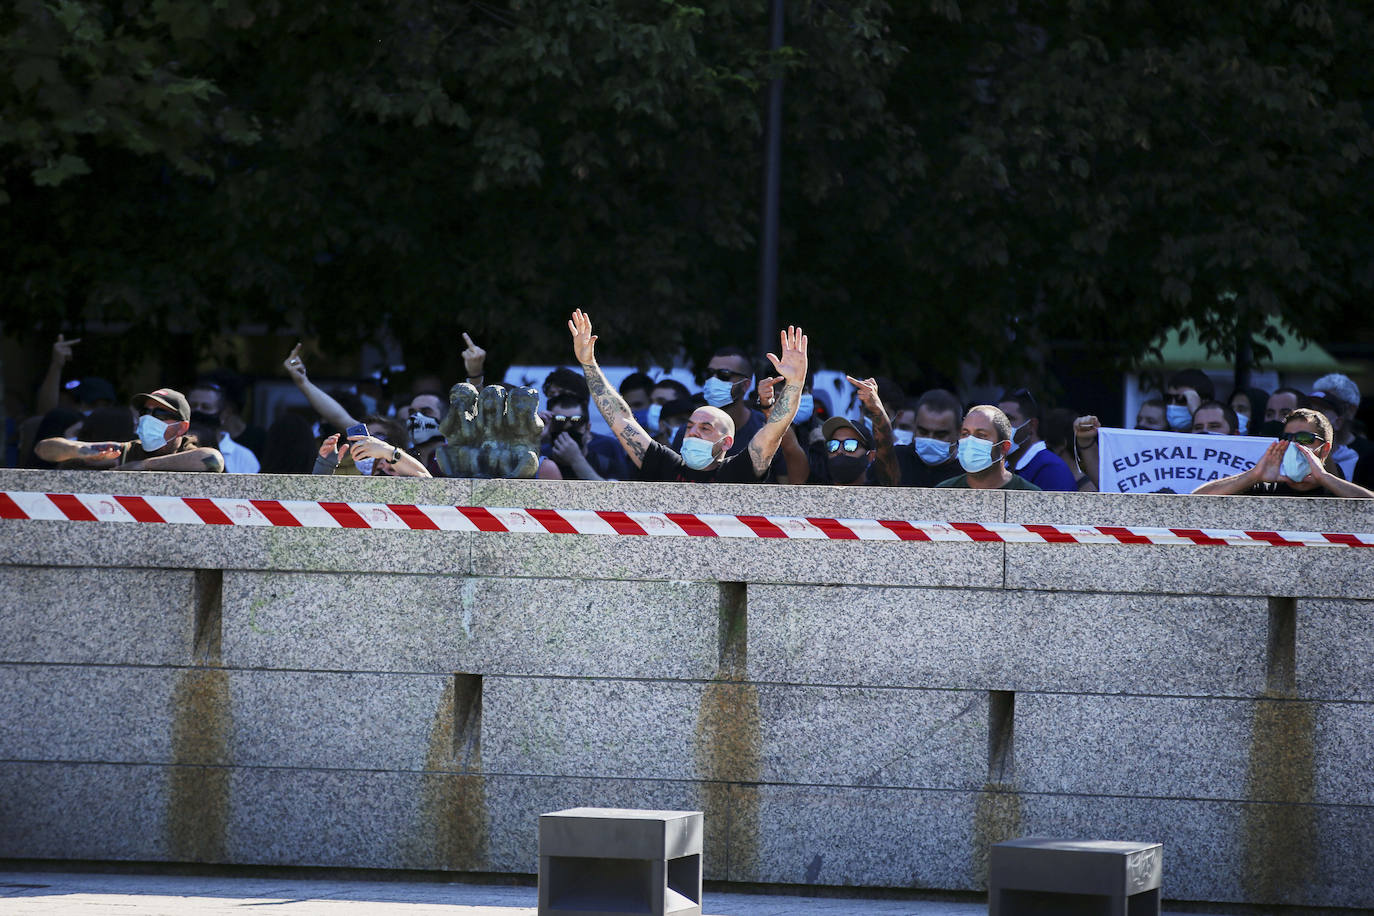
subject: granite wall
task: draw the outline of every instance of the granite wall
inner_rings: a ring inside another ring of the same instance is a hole
[[[988,843],[1029,834],[1163,841],[1167,898],[1371,908],[1374,853],[1374,551],[1348,548],[1251,548],[685,539],[0,521],[0,858],[275,864],[533,873],[538,813],[581,805],[705,810],[707,878],[733,881],[983,890]],[[768,487],[350,479],[0,471],[0,489],[883,518],[1353,531],[1374,531],[1374,507],[1357,501]]]

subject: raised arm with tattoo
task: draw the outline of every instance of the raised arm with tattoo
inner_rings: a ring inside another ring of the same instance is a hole
[[[873,378],[859,380],[846,375],[846,379],[857,389],[862,411],[869,417],[875,447],[874,464],[875,478],[881,486],[898,486],[900,479],[900,472],[894,448],[894,439],[891,424],[879,397],[877,381]]]
[[[579,309],[574,312],[568,323],[576,357],[583,370],[591,396],[609,427],[636,467],[642,466],[645,453],[652,439],[633,417],[632,411],[616,389],[609,384],[595,359],[594,346],[597,336],[593,334],[589,316]]]
[[[775,398],[764,426],[755,433],[749,444],[748,451],[755,473],[761,476],[767,471],[786,431],[790,426],[800,404],[800,397],[807,370],[807,338],[801,328],[790,327],[781,333],[781,355],[765,354],[783,380],[781,388],[774,387]]]

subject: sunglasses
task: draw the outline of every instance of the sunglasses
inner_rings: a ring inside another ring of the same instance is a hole
[[[552,416],[552,420],[559,423],[564,423],[577,424],[582,422],[584,416],[578,415],[562,415],[556,414]]]
[[[1323,437],[1315,433],[1307,431],[1296,431],[1282,433],[1280,438],[1285,441],[1292,442],[1309,447],[1314,446],[1316,443],[1325,441]]]
[[[847,454],[852,454],[862,447],[862,443],[857,439],[842,440],[830,439],[827,443],[827,449],[830,454],[835,454],[842,450]]]
[[[707,377],[713,377],[721,381],[730,382],[740,379],[748,378],[748,375],[724,368],[707,369]]]
[[[1171,395],[1165,395],[1164,398],[1165,403],[1169,405],[1184,406],[1188,406],[1188,400],[1186,395],[1182,394],[1175,394]]]
[[[145,408],[140,415],[150,415],[156,419],[168,422],[179,422],[181,418],[179,414],[160,408]]]

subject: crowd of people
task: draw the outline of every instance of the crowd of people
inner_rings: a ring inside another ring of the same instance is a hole
[[[1026,387],[1004,391],[995,403],[966,404],[952,391],[934,388],[909,399],[892,380],[846,376],[858,408],[850,417],[813,388],[807,336],[795,326],[780,332],[779,349],[756,364],[742,348],[717,349],[705,367],[699,392],[674,379],[634,372],[612,387],[598,363],[591,317],[579,310],[567,322],[576,368],[558,367],[542,381],[542,439],[536,478],[554,479],[816,484],[1074,491],[1097,490],[1101,481],[1103,428],[1096,418],[1065,408],[1046,410]],[[285,358],[282,371],[303,396],[308,412],[288,408],[255,423],[246,414],[245,380],[231,371],[208,372],[181,390],[165,386],[124,399],[104,378],[82,377],[63,382],[79,341],[58,337],[30,416],[19,425],[18,464],[22,467],[442,477],[438,451],[444,444],[450,393],[436,379],[422,380],[409,395],[396,396],[373,383],[326,390],[311,380],[299,343]],[[1320,377],[1308,390],[1239,388],[1220,400],[1208,374],[1186,369],[1168,378],[1161,393],[1142,402],[1133,429],[1193,436],[1246,436],[1271,440],[1256,459],[1232,464],[1237,473],[1211,477],[1185,493],[1374,497],[1374,447],[1356,418],[1361,396],[1356,383],[1341,373]],[[487,352],[464,333],[464,381],[482,389]],[[592,409],[599,411],[612,435],[592,432]]]

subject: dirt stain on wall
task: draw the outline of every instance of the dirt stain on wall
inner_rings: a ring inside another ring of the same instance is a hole
[[[230,801],[228,746],[230,715],[227,672],[218,668],[193,668],[179,672],[173,699],[172,753],[173,765],[168,768],[168,807],[165,820],[166,842],[170,858],[175,861],[198,862],[218,862],[227,859],[226,840]]]
[[[1301,893],[1314,877],[1319,838],[1314,800],[1314,727],[1313,704],[1267,694],[1256,705],[1250,748],[1247,785],[1250,803],[1244,806],[1243,832],[1244,862],[1243,882],[1248,900],[1265,903],[1301,902]]]
[[[448,680],[435,711],[422,779],[419,819],[409,862],[410,867],[463,871],[488,870],[488,819],[485,787],[480,758],[481,703],[481,675],[458,674]]]
[[[713,839],[709,844],[725,851],[723,877],[737,881],[761,881],[759,865],[760,831],[760,798],[758,784],[760,778],[762,749],[761,718],[757,685],[747,682],[747,597],[745,583],[721,583],[719,662],[715,678],[706,684],[702,695],[695,728],[697,769],[703,781],[702,804],[708,835],[725,839],[723,843]]]

